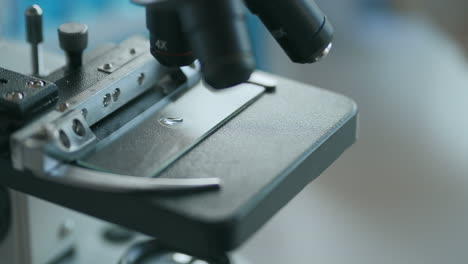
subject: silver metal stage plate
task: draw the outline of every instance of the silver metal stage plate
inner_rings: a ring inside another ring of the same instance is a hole
[[[231,89],[216,91],[211,90],[200,83],[180,96],[162,100],[171,100],[163,108],[158,107],[163,101],[151,108],[102,141],[96,152],[85,159],[80,161],[80,165],[94,169],[118,174],[135,176],[152,177],[156,176],[168,166],[212,133],[230,119],[258,98],[265,91],[263,87],[251,84],[243,84]]]

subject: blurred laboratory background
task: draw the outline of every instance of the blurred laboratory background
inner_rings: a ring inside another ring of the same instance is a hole
[[[248,16],[250,31],[260,69],[342,93],[357,101],[360,111],[360,133],[358,142],[321,176],[309,185],[238,251],[252,263],[282,264],[287,263],[353,264],[374,263],[384,264],[397,263],[425,264],[434,263],[466,263],[468,259],[468,138],[468,71],[467,63],[468,45],[468,20],[465,16],[468,6],[467,0],[316,0],[334,25],[336,32],[333,52],[321,62],[311,65],[298,65],[291,62],[256,18]],[[47,0],[27,1],[1,0],[0,33],[3,38],[24,40],[23,11],[28,5],[39,3],[45,11],[46,49],[59,52],[55,28],[63,22],[74,20],[90,25],[90,47],[106,41],[118,41],[136,33],[146,34],[143,9],[133,6],[124,0],[74,1]]]

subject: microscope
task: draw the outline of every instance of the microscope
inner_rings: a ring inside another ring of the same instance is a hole
[[[245,21],[245,13],[247,9],[260,19],[294,63],[313,63],[328,55],[332,46],[333,29],[327,18],[312,0],[132,0],[145,9],[149,37],[135,36],[116,44],[105,44],[87,52],[88,25],[74,22],[62,24],[57,30],[62,55],[40,50],[43,40],[42,9],[36,4],[25,10],[27,44],[0,40],[0,51],[0,132],[0,264],[119,263],[232,264],[247,263],[232,252],[247,240],[309,183],[318,176],[356,141],[357,107],[351,99],[335,93],[257,70]],[[102,233],[92,231],[94,226],[105,227]],[[120,245],[110,248],[105,241]]]

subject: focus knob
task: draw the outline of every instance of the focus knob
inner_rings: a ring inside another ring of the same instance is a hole
[[[88,25],[73,22],[60,25],[58,29],[58,33],[60,46],[65,52],[67,56],[67,65],[71,68],[76,68],[81,66],[82,64],[83,51],[87,48],[88,42]]]

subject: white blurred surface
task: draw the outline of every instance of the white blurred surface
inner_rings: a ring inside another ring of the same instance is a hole
[[[416,19],[406,19],[390,16],[375,20],[370,16],[357,19],[343,18],[339,12],[349,13],[345,7],[336,13],[337,38],[334,51],[324,62],[309,66],[292,64],[270,38],[265,53],[269,59],[268,67],[273,72],[346,94],[357,101],[360,109],[360,140],[349,150],[323,175],[313,182],[251,239],[241,250],[253,263],[267,263],[271,264],[300,263],[342,264],[385,263],[465,263],[468,259],[468,191],[468,82],[468,68],[462,52],[453,41],[425,21]],[[351,25],[361,28],[352,30]]]

